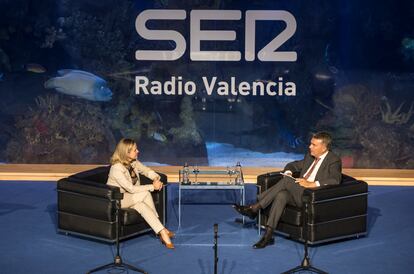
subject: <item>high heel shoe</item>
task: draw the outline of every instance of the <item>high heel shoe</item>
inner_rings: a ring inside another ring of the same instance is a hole
[[[170,243],[166,243],[162,237],[161,238],[161,234],[160,237],[159,237],[162,244],[166,246],[167,249],[173,249],[175,248],[173,243],[172,242]]]
[[[177,235],[173,232],[168,230],[168,229],[164,229],[166,230],[169,237],[169,238],[173,238]],[[159,233],[155,236],[160,237],[160,233]]]

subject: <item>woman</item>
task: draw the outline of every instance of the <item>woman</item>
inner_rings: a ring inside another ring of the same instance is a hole
[[[121,208],[134,208],[145,220],[160,238],[161,242],[169,249],[173,249],[174,246],[170,238],[174,236],[174,233],[165,228],[160,221],[150,192],[154,191],[158,191],[162,189],[163,185],[158,174],[137,160],[138,152],[137,146],[134,140],[125,138],[120,140],[110,160],[111,166],[108,178],[107,184],[119,187],[124,196],[121,202]],[[153,180],[153,183],[148,185],[140,185],[139,173]]]

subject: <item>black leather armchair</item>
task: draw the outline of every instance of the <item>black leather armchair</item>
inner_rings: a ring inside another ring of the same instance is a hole
[[[336,240],[349,237],[358,237],[366,234],[367,204],[368,187],[366,182],[358,180],[343,174],[341,183],[338,185],[330,185],[312,189],[305,189],[303,196],[305,200],[309,200],[307,220],[308,226],[308,244],[316,244]],[[288,205],[282,215],[276,230],[278,232],[299,241],[304,241],[302,215],[304,211],[300,208]],[[274,185],[280,180],[282,175],[278,172],[273,172],[257,176],[258,193],[263,192]],[[270,207],[261,211],[261,217],[260,224],[265,225]],[[293,174],[296,177],[300,174]]]
[[[58,181],[57,185],[58,201],[58,231],[92,238],[114,243],[116,231],[115,216],[116,197],[120,195],[120,188],[106,185],[110,167],[106,166],[97,168],[76,174]],[[120,240],[150,231],[151,229],[138,212],[133,209],[120,209]],[[152,192],[154,203],[162,223],[165,224],[166,220],[166,206],[167,188],[163,187],[161,191],[156,191]],[[153,182],[149,179],[140,175],[140,180],[141,184],[149,184]],[[162,182],[167,185],[167,176],[159,173]]]

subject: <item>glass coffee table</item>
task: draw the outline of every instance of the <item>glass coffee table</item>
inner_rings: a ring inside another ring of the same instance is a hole
[[[239,192],[239,205],[245,205],[245,186],[241,170],[234,169],[220,170],[201,170],[197,168],[193,169],[184,169],[179,171],[178,219],[178,229],[181,229],[182,209],[182,201],[183,191],[200,190],[235,190]],[[244,215],[242,218],[236,219],[236,222],[247,224]],[[260,235],[260,222],[258,227]],[[260,221],[260,215],[259,217],[259,223]]]

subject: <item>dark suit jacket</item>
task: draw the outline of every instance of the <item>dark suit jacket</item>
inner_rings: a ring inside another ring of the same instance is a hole
[[[329,151],[327,155],[323,161],[316,175],[315,180],[319,182],[322,187],[324,185],[339,184],[341,180],[342,168],[342,164],[340,159],[337,155],[330,151]],[[300,172],[300,177],[303,178],[304,173],[308,170],[314,161],[314,157],[307,153],[303,160],[288,163],[284,169],[284,171],[289,170],[293,172]]]

